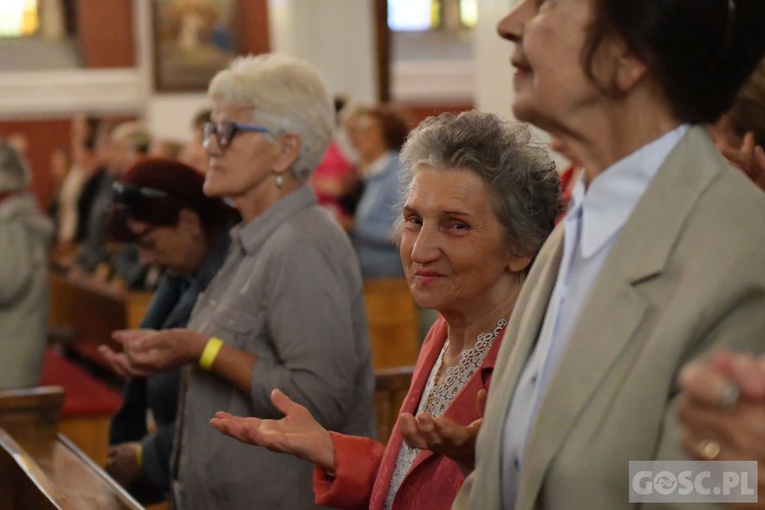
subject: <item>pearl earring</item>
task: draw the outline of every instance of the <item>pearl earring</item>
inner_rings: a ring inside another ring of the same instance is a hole
[[[275,183],[276,183],[276,187],[280,189],[283,187],[284,183],[284,179],[283,175],[279,174],[280,175],[277,175]]]

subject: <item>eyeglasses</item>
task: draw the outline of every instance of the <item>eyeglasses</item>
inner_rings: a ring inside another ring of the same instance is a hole
[[[208,148],[211,136],[215,135],[216,141],[220,149],[224,150],[228,147],[235,136],[238,132],[243,131],[267,134],[272,134],[269,130],[262,126],[238,123],[230,121],[223,121],[217,124],[210,122],[204,123],[202,132],[203,134],[203,148]]]

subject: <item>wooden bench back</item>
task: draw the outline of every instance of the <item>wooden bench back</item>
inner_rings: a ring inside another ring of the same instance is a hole
[[[378,438],[382,443],[387,443],[398,417],[401,406],[409,389],[414,366],[404,366],[375,370],[375,393],[376,415],[378,426]]]
[[[374,369],[412,365],[416,362],[419,345],[419,323],[417,307],[407,285],[406,280],[402,279],[388,279],[368,280],[364,282],[364,294],[370,340],[373,358]]]
[[[47,510],[51,509],[70,510],[90,509],[117,510],[135,510],[143,508],[99,467],[95,464],[64,436],[56,433],[56,417],[63,398],[63,390],[59,387],[42,387],[20,390],[0,391],[0,508],[12,510]]]
[[[119,329],[139,327],[152,296],[151,292],[133,291],[121,293],[106,287],[95,286],[85,281],[74,280],[58,274],[50,274],[49,279],[50,310],[49,314],[50,340],[61,343],[67,348],[107,370],[113,370],[97,350],[98,345],[105,344],[118,351],[122,348],[111,340],[112,332]]]

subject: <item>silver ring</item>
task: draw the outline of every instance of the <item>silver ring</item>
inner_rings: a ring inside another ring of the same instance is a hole
[[[738,400],[740,396],[740,392],[737,386],[731,383],[728,383],[723,387],[721,400],[720,401],[720,405],[723,411],[727,412],[731,412],[735,407]]]

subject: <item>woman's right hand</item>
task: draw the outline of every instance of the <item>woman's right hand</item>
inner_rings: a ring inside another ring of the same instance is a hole
[[[244,443],[264,447],[272,451],[290,454],[318,465],[330,472],[334,471],[334,448],[330,434],[312,416],[306,408],[294,402],[277,388],[271,392],[271,403],[285,415],[282,419],[276,420],[261,419],[253,417],[239,417],[219,411],[209,423],[221,432]]]

